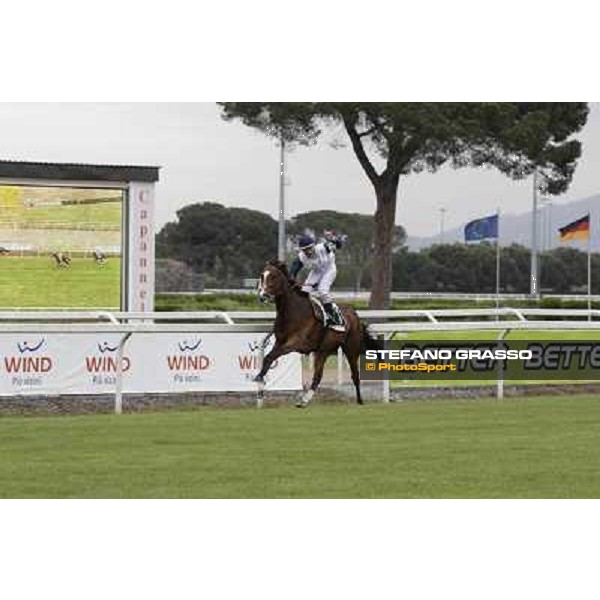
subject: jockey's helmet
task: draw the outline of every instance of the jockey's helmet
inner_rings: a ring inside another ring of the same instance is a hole
[[[301,250],[304,250],[312,247],[315,243],[315,241],[311,236],[307,235],[303,235],[299,238],[298,242],[298,245]]]

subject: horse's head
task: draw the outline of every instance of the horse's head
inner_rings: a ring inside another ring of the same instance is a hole
[[[285,263],[273,260],[268,262],[260,275],[258,290],[259,299],[262,303],[273,300],[276,297],[284,293],[289,286],[287,270]]]

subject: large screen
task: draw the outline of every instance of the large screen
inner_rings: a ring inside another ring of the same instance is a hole
[[[57,308],[100,308],[117,309],[121,307],[122,273],[121,263],[123,232],[123,194],[122,190],[20,186],[0,186],[0,309],[38,308],[51,310]]]

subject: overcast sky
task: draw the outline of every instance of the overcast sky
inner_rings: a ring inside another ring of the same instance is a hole
[[[274,141],[240,124],[222,121],[216,104],[204,103],[192,104],[56,103],[18,104],[0,103],[0,158],[4,159],[122,164],[161,165],[161,179],[157,192],[157,230],[167,221],[174,220],[178,208],[195,201],[212,200],[230,206],[242,206],[262,210],[277,217],[278,193],[279,151]],[[457,171],[444,168],[439,173],[412,175],[401,180],[397,220],[413,236],[429,236],[439,232],[441,207],[446,207],[445,228],[456,227],[468,220],[495,211],[499,205],[508,214],[529,211],[531,202],[531,179],[515,182],[491,170],[464,169]],[[342,131],[328,132],[316,147],[295,149],[287,155],[289,184],[286,188],[288,216],[315,209],[331,209],[372,214],[374,210],[374,194]],[[600,104],[594,103],[586,126],[579,137],[583,143],[583,155],[569,191],[556,200],[562,203],[600,193],[600,179],[597,166],[600,162]],[[343,142],[345,146],[336,150],[331,142]]]

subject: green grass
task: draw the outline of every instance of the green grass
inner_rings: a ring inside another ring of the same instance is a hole
[[[6,308],[13,307],[27,308],[34,307],[63,307],[84,308],[89,307],[120,308],[120,259],[111,257],[105,265],[97,266],[91,258],[73,258],[69,267],[61,269],[56,267],[53,260],[49,256],[33,257],[0,257],[0,307]]]
[[[37,497],[64,498],[289,498],[386,498],[600,498],[600,403],[597,398],[581,396],[569,398],[533,398],[496,402],[487,400],[475,401],[407,402],[399,405],[337,406],[317,404],[302,412],[292,408],[223,410],[207,408],[198,411],[67,417],[0,417],[0,496],[6,498]]]

